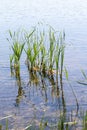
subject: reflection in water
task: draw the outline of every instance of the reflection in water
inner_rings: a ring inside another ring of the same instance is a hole
[[[66,120],[66,105],[64,96],[63,85],[62,77],[60,77],[60,81],[61,93],[62,102],[63,112],[63,122],[61,126],[61,130],[65,129],[64,128],[64,124],[63,124]]]
[[[35,72],[31,73],[35,75],[33,75],[34,78],[31,83],[27,85],[29,85],[34,86],[33,90],[34,88],[35,90],[35,85],[38,86],[37,92],[35,93],[37,93],[41,92],[40,93],[41,96],[39,98],[42,99],[44,97],[45,104],[44,102],[41,102],[42,105],[35,103],[37,104],[35,104],[36,108],[36,111],[39,106],[39,108],[42,107],[44,104],[44,110],[46,111],[41,110],[43,111],[41,112],[45,114],[43,114],[39,115],[41,116],[42,115],[42,120],[40,120],[38,114],[37,113],[33,113],[36,115],[34,121],[37,120],[41,126],[39,127],[47,128],[48,130],[52,129],[56,130],[57,127],[60,130],[71,129],[75,129],[76,121],[75,122],[76,118],[77,117],[73,116],[73,112],[72,111],[70,115],[68,111],[67,110],[66,101],[65,101],[63,84],[63,80],[64,79],[60,78],[60,84],[58,84],[54,75],[52,76],[47,75],[39,72]],[[46,110],[45,109],[47,109],[48,103],[49,105],[50,113],[49,110]],[[35,79],[38,79],[38,84],[36,84]],[[56,99],[54,101],[52,98]],[[35,96],[36,99],[36,96],[37,95],[32,95]],[[52,103],[51,105],[51,100],[52,99]],[[74,114],[76,115],[76,111]],[[31,75],[30,73],[29,77]],[[32,93],[32,91],[29,92]],[[50,90],[49,88],[50,86]],[[37,99],[38,101],[38,97]],[[39,111],[41,111],[40,109]],[[37,123],[36,124],[37,126]]]
[[[43,94],[45,98],[45,102],[47,102],[48,98],[47,97],[47,90],[45,80],[44,82],[45,75],[44,75],[41,73],[40,72],[41,80],[42,92],[41,90],[42,96]],[[44,95],[43,93],[44,90]]]
[[[60,83],[62,95],[62,100],[63,112],[65,115],[66,111],[66,106],[65,101],[63,88],[63,84],[62,77],[60,79]]]
[[[61,111],[62,111],[64,119],[65,121],[66,119],[66,105],[64,97],[63,87],[62,78],[61,81],[60,86],[61,90],[61,94],[60,92],[58,82],[58,78],[56,82],[56,78],[54,78],[54,75],[46,75],[45,73],[45,76],[42,72],[38,72],[32,71],[34,72],[29,71],[29,79],[30,79],[28,83],[29,86],[32,86],[33,84],[35,90],[36,85],[38,87],[37,92],[38,94],[38,90],[39,91],[42,97],[39,98],[45,97],[44,98],[45,104],[49,104],[51,101],[50,102],[51,98],[55,98],[55,101],[54,99],[53,104],[55,104],[57,105],[53,107],[57,107],[57,110],[55,111],[60,111],[60,115],[61,115]],[[49,86],[50,88],[51,91],[49,91]],[[49,100],[49,95],[51,96]],[[58,116],[54,117],[57,118],[57,117]],[[45,116],[44,118],[46,118]]]
[[[72,111],[70,114],[67,110],[67,107],[64,93],[63,78],[57,79],[55,75],[51,75],[51,76],[47,74],[44,75],[43,73],[36,71],[29,71],[29,81],[27,85],[26,86],[27,88],[25,92],[26,96],[26,101],[31,104],[32,104],[32,109],[28,109],[30,110],[29,114],[32,113],[32,114],[31,118],[28,114],[27,119],[30,120],[32,120],[31,124],[32,126],[32,128],[36,128],[40,127],[40,126],[42,122],[42,126],[46,126],[44,127],[48,129],[46,130],[50,130],[50,128],[56,130],[57,127],[59,130],[63,130],[68,129],[68,127],[73,129],[75,126],[74,127],[68,124],[69,122],[75,125],[76,121],[75,122],[76,111],[75,109],[74,115]],[[19,106],[21,99],[23,98],[24,92],[22,85],[21,77],[20,76],[20,72],[18,72],[19,74],[19,76],[15,74],[17,74],[16,70],[12,70],[12,74],[16,77],[16,81],[18,88],[18,93],[16,99],[16,106]],[[34,94],[33,92],[34,90]],[[26,112],[28,113],[28,111]]]
[[[33,72],[29,71],[29,80],[28,85],[31,85],[33,82],[33,86],[35,83],[36,87],[39,83],[39,79],[36,71],[31,71]]]
[[[48,77],[49,81],[50,85],[51,83],[52,89],[51,93],[52,97],[56,96],[54,97],[59,97],[60,94],[59,89],[58,82],[58,78],[55,82],[54,76],[53,78],[53,74],[51,77]]]
[[[24,94],[24,91],[22,87],[22,83],[21,85],[22,81],[21,83],[20,71],[19,67],[15,68],[11,68],[11,76],[15,76],[17,85],[18,87],[18,94],[16,98],[16,106],[19,106],[20,102],[21,99]]]
[[[62,77],[58,79],[57,79],[55,75],[51,75],[51,76],[47,74],[44,75],[42,72],[34,71],[29,71],[29,80],[26,92],[25,93],[27,95],[26,97],[26,101],[31,101],[32,107],[31,111],[32,115],[33,116],[27,118],[30,118],[29,121],[32,117],[32,124],[33,128],[38,128],[41,123],[44,125],[41,126],[47,125],[45,127],[49,130],[51,128],[55,130],[57,128],[61,130],[67,129],[72,126],[66,125],[71,121],[74,126],[76,122],[74,122],[75,118],[75,115],[73,119],[73,113],[70,114],[67,110],[66,102],[64,92],[63,80]],[[19,106],[21,100],[24,94],[24,90],[23,91],[22,83],[20,75],[20,73],[21,72],[16,72],[16,70],[12,70],[12,74],[14,74],[16,78],[16,82],[18,87],[18,93],[16,99],[16,106]],[[30,98],[28,95],[30,91]],[[74,114],[76,115],[76,110]],[[41,118],[43,121],[41,122]],[[15,75],[18,74],[19,73],[19,75]],[[34,94],[33,92],[34,89]],[[29,88],[29,92],[28,90]],[[72,127],[73,129],[73,126]]]
[[[62,78],[61,77],[60,82],[61,94],[60,91],[58,83],[58,78],[56,82],[56,79],[54,77],[54,75],[52,75],[50,76],[45,74],[45,75],[41,72],[31,71],[33,72],[29,71],[29,81],[27,85],[32,86],[33,85],[35,89],[36,85],[38,87],[37,91],[40,91],[43,98],[43,95],[46,103],[48,100],[48,96],[51,94],[51,98],[55,97],[57,99],[61,98],[60,100],[60,102],[62,98],[62,104],[64,110],[64,114],[66,110],[65,107],[66,106],[65,103],[64,95],[63,88]],[[51,88],[51,93],[50,93],[48,92],[48,88]]]
[[[20,77],[15,81],[17,81],[18,89],[18,94],[16,100],[16,105],[17,107],[20,103],[20,101],[23,95],[24,95],[24,91],[21,84],[21,78]]]

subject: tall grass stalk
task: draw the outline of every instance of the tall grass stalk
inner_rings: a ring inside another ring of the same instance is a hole
[[[50,27],[49,34],[49,39],[50,45],[49,50],[48,54],[49,52],[49,68],[52,72],[52,69],[54,65],[54,58],[55,44],[55,37],[54,33]]]
[[[27,56],[27,61],[28,65],[31,70],[32,71],[33,71],[33,67],[37,66],[38,64],[38,59],[40,51],[40,47],[41,45],[40,41],[37,41],[36,39],[36,35],[33,30],[31,37],[28,37],[27,42],[27,49],[25,49],[25,52]]]
[[[61,60],[60,63],[61,61],[60,66],[60,75],[62,79],[63,68],[64,62],[64,58],[65,46],[65,35],[64,31],[62,35],[60,32],[60,39],[61,51],[61,58],[60,56]]]
[[[59,44],[58,42],[56,46],[55,57],[55,62],[56,66],[55,64],[56,68],[56,77],[57,87],[58,85],[58,78],[59,66],[60,54],[61,53]]]
[[[18,63],[20,60],[21,55],[24,47],[24,43],[22,44],[16,41],[17,42],[13,43],[13,45],[11,47],[13,51],[13,55],[14,63],[17,64],[18,64]]]
[[[45,73],[46,72],[46,68],[47,58],[47,54],[45,46],[42,44],[41,47],[41,66],[40,67],[41,71]]]
[[[85,115],[83,118],[83,129],[81,130],[87,130],[87,111]]]
[[[14,66],[13,64],[14,67],[20,66],[20,60],[24,47],[25,44],[24,41],[21,41],[20,38],[21,37],[19,33],[21,32],[15,33],[16,32],[13,33],[9,30],[10,39],[7,40],[11,43],[11,49],[13,54],[11,55],[10,56],[10,66],[11,66],[13,62]]]
[[[0,123],[0,130],[2,130],[2,125]]]
[[[6,130],[8,130],[8,119],[6,119]]]

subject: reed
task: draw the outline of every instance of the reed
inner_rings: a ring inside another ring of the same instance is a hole
[[[9,41],[12,54],[10,56],[10,64],[11,74],[15,74],[16,78],[19,78],[20,74],[20,59],[24,48],[25,42],[23,39],[23,38],[22,34],[23,36],[22,32],[18,31],[19,32],[14,32],[12,33],[9,29],[9,33],[10,37],[11,38],[7,39]]]
[[[12,33],[9,29],[10,39],[7,40],[9,41],[11,45],[11,49],[13,54],[11,55],[10,56],[10,66],[12,66],[13,64],[14,68],[20,66],[20,60],[24,47],[25,44],[23,40],[22,42],[20,39],[21,35],[20,37],[20,32],[14,33],[16,32]]]
[[[58,83],[58,72],[59,72],[61,77],[62,77],[64,62],[65,45],[65,34],[64,32],[57,35],[56,31],[51,27],[49,27],[49,28],[45,33],[44,29],[43,31],[38,31],[38,27],[34,28],[34,30],[29,33],[26,33],[25,37],[27,45],[27,49],[25,49],[25,52],[27,56],[27,63],[29,70],[33,71],[35,70],[39,71],[43,73],[47,73],[53,77],[53,74],[56,72],[56,79]],[[46,44],[48,44],[48,48],[46,48]],[[45,40],[46,38],[46,42]],[[55,69],[55,72],[54,71]]]
[[[0,130],[2,130],[2,125],[0,123]]]
[[[25,37],[28,39],[26,41],[27,45],[27,49],[25,49],[25,52],[27,56],[27,62],[28,66],[32,72],[33,70],[33,68],[37,66],[38,66],[39,63],[37,62],[39,62],[38,57],[39,57],[40,49],[41,44],[40,41],[36,40],[36,36],[37,37],[35,33],[34,34],[35,30],[34,30],[28,35],[32,37]],[[31,34],[33,35],[30,35]]]
[[[42,40],[41,41],[40,56],[41,57],[40,61],[41,61],[40,65],[40,69],[44,74],[46,72],[47,64],[47,53],[44,43],[44,34],[42,34],[41,37]]]
[[[54,32],[50,27],[49,34],[49,40],[50,44],[48,52],[49,54],[49,69],[52,71],[54,64],[54,59],[55,45],[55,37]]]
[[[8,119],[6,119],[6,130],[8,130]]]
[[[87,112],[86,112],[83,118],[83,129],[81,130],[87,130]]]
[[[61,51],[60,48],[59,43],[56,44],[55,57],[54,56],[55,60],[56,71],[56,75],[57,87],[58,85],[58,79],[59,67],[59,63]]]
[[[60,59],[61,57],[60,66],[60,75],[62,78],[63,68],[64,62],[64,58],[65,46],[65,34],[64,31],[62,35],[60,32],[60,39],[59,37],[60,41],[60,44],[61,48],[60,46],[61,52],[61,53],[60,56],[61,54]]]
[[[17,32],[11,33],[13,32],[9,31],[10,39],[8,40],[11,44],[11,48],[12,54],[10,56],[10,66],[16,68],[16,74],[20,68],[20,60],[23,50],[25,51],[26,55],[28,69],[33,72],[34,71],[38,71],[42,73],[48,73],[46,74],[51,75],[52,79],[54,77],[54,73],[56,73],[56,79],[58,83],[58,75],[60,72],[60,77],[62,77],[64,62],[65,44],[65,33],[61,33],[57,34],[57,33],[51,26],[46,32],[43,30],[39,30],[38,27],[36,27],[34,28],[30,32],[24,31],[26,32]],[[25,45],[26,43],[26,47],[24,47]]]

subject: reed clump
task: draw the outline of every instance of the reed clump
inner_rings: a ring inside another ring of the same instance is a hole
[[[10,56],[10,67],[12,72],[14,68],[16,76],[17,78],[20,74],[20,60],[24,47],[25,43],[23,39],[22,38],[22,32],[20,32],[20,31],[16,33],[17,32],[12,33],[9,29],[9,33],[10,37],[8,40],[11,45],[10,48],[12,52],[12,54]]]
[[[27,56],[27,64],[29,68],[31,71],[35,70],[45,73],[52,75],[54,74],[52,73],[56,73],[56,75],[58,75],[58,71],[62,77],[64,58],[65,42],[65,33],[60,33],[58,37],[57,34],[51,27],[50,27],[48,31],[44,32],[45,31],[40,32],[36,30],[38,29],[36,28],[29,34],[25,35],[26,42],[27,46],[27,49],[25,49],[25,52]],[[31,33],[31,37],[29,37],[30,35]],[[48,38],[47,39],[47,40],[44,39]]]
[[[10,31],[9,30],[10,38],[8,41],[11,42],[11,49],[13,53],[14,54],[10,55],[10,64],[11,68],[13,67],[17,69],[21,68],[20,67],[20,60],[23,50],[25,51],[26,55],[26,61],[29,71],[34,72],[32,71],[37,71],[41,73],[47,74],[48,75],[53,76],[54,72],[56,75],[56,79],[58,79],[58,75],[59,73],[61,78],[62,77],[64,62],[65,43],[65,33],[58,33],[51,27],[49,27],[45,32],[44,29],[42,31],[37,28],[39,27],[35,27],[32,31],[29,32],[25,31],[22,33],[22,36],[18,34],[21,34],[19,33],[13,33]],[[25,45],[26,43],[26,47],[24,47]]]

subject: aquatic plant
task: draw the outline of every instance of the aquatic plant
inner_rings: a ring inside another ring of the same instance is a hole
[[[55,39],[54,30],[53,32],[51,28],[50,27],[49,34],[49,43],[50,43],[48,52],[49,54],[49,69],[52,71],[54,64],[54,59],[55,45]]]
[[[65,45],[65,33],[64,31],[62,35],[60,32],[60,39],[59,37],[61,47],[60,48],[61,52],[60,56],[61,54],[60,59],[61,57],[60,61],[61,59],[60,63],[60,67],[61,69],[60,70],[60,74],[62,78],[63,69],[64,61],[64,57]]]
[[[46,30],[46,33],[43,29],[42,32],[40,29],[40,32],[36,26],[32,31],[28,32],[26,32],[25,37],[26,45],[27,45],[25,49],[24,49],[27,56],[27,61],[26,59],[28,68],[31,72],[35,71],[39,71],[38,72],[46,74],[52,78],[54,78],[54,74],[56,74],[56,79],[57,85],[58,87],[58,75],[60,74],[61,78],[62,77],[64,62],[65,45],[65,35],[64,31],[63,33],[57,33],[52,27],[48,27],[50,28]]]
[[[14,63],[20,62],[19,61],[21,56],[25,43],[23,43],[21,44],[20,42],[16,41],[17,42],[13,43],[12,47],[14,58]]]
[[[24,47],[24,43],[22,44],[18,43],[20,42],[16,42],[14,43],[13,43],[12,47],[13,53],[14,63],[17,64],[18,64],[19,61]]]
[[[8,40],[11,45],[9,46],[11,46],[11,50],[13,54],[11,55],[10,56],[10,63],[11,67],[13,63],[14,68],[15,67],[19,66],[20,62],[20,60],[24,47],[25,43],[22,39],[22,34],[19,32],[15,33],[17,32],[12,33],[9,29],[10,38]]]
[[[24,47],[25,43],[22,38],[22,32],[18,31],[20,32],[16,32],[12,33],[9,29],[9,32],[10,38],[6,40],[8,40],[10,44],[10,46],[12,53],[10,56],[10,65],[11,71],[12,73],[14,69],[15,72],[16,77],[19,77],[20,73],[20,60]]]
[[[33,71],[33,67],[37,66],[38,65],[38,60],[37,59],[40,51],[40,43],[36,40],[36,36],[34,32],[35,32],[35,30],[33,30],[31,33],[27,34],[30,35],[27,37],[27,36],[25,36],[26,42],[27,43],[27,49],[25,49],[25,52],[27,56],[27,64],[30,70]],[[31,36],[31,37],[30,37]]]
[[[46,30],[46,33],[43,29],[41,32],[41,30],[39,31],[38,27],[34,27],[30,32],[24,31],[25,32],[20,32],[20,31],[16,33],[16,32],[13,33],[10,31],[9,30],[10,38],[8,41],[11,43],[11,48],[12,54],[10,56],[10,67],[15,69],[16,75],[21,75],[17,73],[19,72],[20,74],[20,60],[23,50],[25,51],[27,57],[26,59],[28,68],[31,72],[36,71],[38,71],[42,73],[46,73],[53,78],[53,75],[56,74],[56,81],[58,84],[58,75],[60,74],[61,78],[62,77],[64,62],[65,44],[65,33],[60,33],[58,34],[52,27],[48,27],[50,28]],[[24,49],[24,47],[26,43],[26,47]],[[46,38],[46,42],[45,40]],[[47,48],[46,46],[47,44]]]
[[[41,58],[39,64],[40,62],[40,69],[44,74],[46,71],[47,65],[47,61],[48,57],[47,56],[47,52],[46,48],[44,44],[44,33],[42,33],[40,34],[41,38],[41,43],[40,41],[41,45],[40,52],[40,56]]]
[[[2,125],[0,123],[0,130],[2,130]]]
[[[81,130],[87,130],[87,111],[85,115],[83,118],[83,129]]]
[[[8,116],[1,118],[0,120],[4,120],[5,118],[6,122],[4,125],[4,129],[6,130],[10,129],[8,127],[8,118],[12,117],[12,115],[8,115]],[[3,130],[3,125],[0,124],[0,130]]]
[[[47,53],[45,48],[43,44],[41,46],[41,59],[40,68],[43,73],[47,72],[46,71],[46,67],[47,57],[46,59],[47,54],[45,53]]]
[[[8,119],[6,119],[6,130],[8,130]]]

